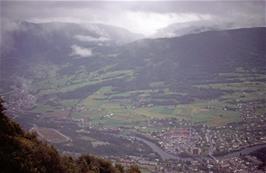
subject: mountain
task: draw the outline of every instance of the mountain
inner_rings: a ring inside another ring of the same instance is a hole
[[[228,30],[245,28],[245,26],[237,26],[233,23],[227,22],[229,23],[222,23],[216,22],[218,23],[213,22],[211,23],[207,21],[201,20],[202,21],[194,22],[178,23],[174,23],[168,26],[157,31],[152,37],[155,38],[166,38],[177,37],[185,35],[193,34],[198,33],[209,31],[219,31]],[[250,27],[248,28],[253,28],[251,27]]]
[[[84,25],[71,23],[60,23],[56,22],[46,23],[39,23],[39,24],[27,22],[20,22],[15,24],[17,28],[10,31],[9,30],[0,34],[3,36],[1,42],[6,43],[1,45],[1,71],[3,76],[9,76],[14,73],[24,73],[26,69],[41,62],[50,62],[54,64],[61,65],[76,59],[92,58],[104,55],[113,51],[118,46],[142,38],[142,35],[132,33],[124,29],[113,26],[101,24],[89,23]]]
[[[140,173],[140,172],[137,166],[132,166],[126,170],[122,165],[118,164],[113,165],[110,161],[98,158],[93,156],[83,155],[78,158],[74,158],[70,156],[66,156],[60,155],[56,149],[42,141],[40,141],[34,133],[25,132],[17,123],[7,117],[4,112],[4,108],[2,104],[2,100],[0,100],[0,135],[1,139],[0,146],[0,167],[2,172],[11,173],[19,172],[22,173],[66,173],[82,173],[87,172],[96,173]]]
[[[223,27],[222,27],[213,23],[209,23],[207,22],[205,23],[202,21],[198,22],[194,22],[182,23],[175,23],[168,26],[157,31],[153,36],[155,38],[167,38],[176,37],[184,35],[188,35],[190,34],[203,32],[207,31],[224,30],[227,28]],[[229,26],[228,28],[230,28]]]
[[[31,69],[38,64],[55,64],[57,69],[57,76],[66,76],[75,74],[83,68],[88,75],[95,73],[95,75],[102,76],[123,71],[131,71],[132,75],[129,81],[127,74],[111,78],[105,78],[90,87],[94,88],[92,92],[100,87],[112,85],[117,92],[122,92],[141,89],[149,89],[151,84],[155,82],[162,82],[173,91],[182,90],[186,93],[194,85],[204,84],[206,80],[211,81],[215,81],[220,80],[218,74],[226,72],[229,73],[240,67],[246,69],[255,69],[263,72],[266,65],[265,48],[266,28],[249,28],[218,31],[210,31],[171,38],[147,39],[138,40],[124,45],[118,45],[114,44],[102,46],[98,46],[93,43],[80,43],[71,37],[77,33],[82,34],[88,30],[82,29],[77,25],[59,24],[59,26],[52,24],[37,25],[26,23],[27,30],[14,33],[16,42],[14,49],[7,54],[1,57],[3,67],[2,72],[3,76],[9,77],[16,73],[26,76],[33,76]],[[93,49],[92,54],[85,58],[76,58],[71,47],[72,44],[82,47],[86,50]],[[75,93],[82,93],[84,88],[78,88],[68,93],[62,95],[75,95]],[[175,101],[173,103],[180,101],[179,96],[173,96]],[[61,32],[62,25],[66,25]],[[88,95],[80,94],[85,97]]]
[[[70,75],[77,73],[83,67],[88,75],[97,71],[96,75],[104,76],[103,75],[111,72],[124,71],[131,71],[133,76],[131,80],[121,77],[116,80],[111,80],[107,82],[107,78],[95,86],[91,86],[94,91],[98,87],[112,85],[117,92],[141,89],[149,89],[151,84],[155,82],[162,82],[173,91],[186,88],[192,85],[203,84],[206,80],[210,81],[219,78],[218,73],[231,72],[238,68],[264,70],[266,65],[265,48],[266,29],[262,27],[260,28],[249,28],[218,31],[210,31],[171,38],[147,39],[138,40],[124,45],[118,45],[111,41],[110,45],[98,45],[93,41],[84,43],[72,37],[78,35],[91,34],[87,39],[97,38],[95,30],[99,33],[99,30],[106,30],[106,27],[96,25],[102,29],[91,29],[91,24],[89,31],[75,24],[53,24],[55,23],[36,25],[38,24],[24,23],[20,31],[13,33],[15,41],[15,45],[12,51],[7,54],[2,54],[1,58],[2,64],[2,76],[10,77],[15,73],[30,76],[35,75],[30,71],[38,64],[53,64],[57,66],[57,76]],[[98,75],[97,70],[107,68]],[[103,35],[97,37],[101,37],[104,43]],[[88,56],[82,57],[82,53]],[[76,90],[83,90],[78,88]]]
[[[126,156],[133,156],[139,158],[148,158],[147,160],[161,159],[150,147],[137,140],[132,140],[136,132],[150,137],[155,134],[162,134],[157,126],[163,129],[171,128],[174,121],[184,124],[183,120],[204,123],[212,126],[214,122],[221,126],[227,123],[233,123],[241,120],[241,114],[239,106],[251,102],[256,104],[258,113],[265,112],[265,103],[266,59],[265,48],[266,28],[263,27],[201,32],[172,38],[142,39],[123,44],[118,44],[100,34],[97,38],[90,33],[90,37],[72,37],[78,35],[83,35],[88,29],[82,29],[76,25],[59,26],[62,30],[55,25],[42,27],[38,24],[26,24],[26,29],[12,32],[14,44],[13,48],[1,55],[1,82],[0,93],[5,97],[7,110],[16,116],[17,120],[29,130],[36,125],[40,127],[49,127],[51,131],[57,130],[73,140],[55,144],[62,151],[94,154],[119,158]]]
[[[217,73],[233,71],[237,67],[264,69],[266,64],[265,51],[265,44],[266,28],[254,28],[250,29],[241,29],[221,31],[210,31],[197,34],[192,34],[180,37],[172,38],[151,39],[141,40],[134,42],[124,46],[119,56],[121,61],[117,65],[117,69],[134,69],[138,75],[136,80],[139,79],[142,84],[153,81],[164,81],[168,84],[171,80],[176,82],[205,73],[208,77]]]
[[[167,64],[168,67],[173,67],[172,72],[181,72],[185,73],[188,69],[197,71],[214,71],[218,72],[225,71],[229,71],[237,66],[258,67],[263,67],[265,64],[265,42],[266,28],[248,28],[246,29],[239,29],[220,31],[211,31],[195,34],[191,34],[180,37],[141,40],[125,45],[122,50],[120,55],[123,62],[124,63],[128,62],[128,65],[132,67],[144,66],[150,64],[146,62],[151,62],[154,66],[156,63],[163,64]],[[159,66],[155,69],[167,69]]]
[[[88,47],[92,51],[97,54],[97,52],[101,52],[107,50],[116,45],[124,44],[142,38],[141,35],[132,33],[124,29],[117,27],[108,25],[92,23],[85,24],[63,23],[56,22],[46,23],[39,23],[21,22],[16,24],[16,29],[0,34],[3,35],[2,42],[7,43],[2,45],[2,57],[9,56],[9,57],[20,56],[26,56],[30,58],[32,56],[36,56],[33,60],[37,57],[44,56],[53,60],[55,56],[58,59],[62,58],[64,59],[69,57],[68,55],[72,53],[76,46],[80,50],[86,49],[83,47]],[[82,56],[82,53],[78,54],[73,54],[73,56]],[[9,52],[6,47],[13,48]]]

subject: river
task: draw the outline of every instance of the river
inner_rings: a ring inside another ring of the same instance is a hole
[[[162,160],[174,159],[176,160],[189,161],[197,159],[197,160],[210,159],[210,156],[197,156],[185,157],[168,153],[163,150],[156,144],[149,140],[139,137],[134,136],[133,138],[146,144],[147,145],[155,152],[160,156]],[[258,144],[256,145],[251,146],[235,151],[231,151],[230,153],[222,154],[224,155],[215,156],[215,159],[220,160],[227,159],[238,156],[243,155],[245,155],[262,148],[266,147],[266,144]]]

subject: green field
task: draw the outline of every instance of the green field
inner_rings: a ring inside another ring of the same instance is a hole
[[[230,122],[240,121],[240,113],[237,109],[237,103],[246,102],[251,102],[255,100],[265,100],[266,96],[266,83],[261,80],[266,80],[266,75],[259,73],[246,71],[238,67],[235,72],[225,73],[221,73],[217,76],[224,78],[225,81],[231,80],[230,82],[218,83],[212,82],[205,84],[194,85],[193,88],[200,88],[210,90],[217,90],[226,91],[226,93],[219,97],[214,99],[197,99],[192,102],[184,104],[169,105],[157,105],[151,104],[139,106],[134,105],[132,101],[133,96],[137,101],[144,100],[149,100],[152,95],[160,90],[164,96],[169,96],[173,94],[177,94],[185,97],[191,94],[188,92],[170,90],[166,84],[162,81],[150,83],[150,88],[145,90],[135,90],[120,92],[115,92],[113,86],[108,86],[100,87],[97,91],[83,99],[55,99],[53,102],[59,106],[52,106],[46,103],[38,104],[33,110],[33,112],[40,112],[44,113],[56,111],[72,109],[71,117],[85,117],[90,119],[95,126],[101,126],[120,127],[118,126],[131,127],[140,126],[144,121],[152,119],[165,119],[169,118],[186,119],[195,122],[203,122],[215,126],[220,126]],[[33,81],[32,90],[37,91],[39,96],[43,96],[50,94],[66,93],[70,91],[75,91],[82,87],[101,83],[108,80],[119,79],[129,80],[133,79],[135,74],[133,70],[128,70],[112,71],[112,66],[107,66],[89,73],[83,67],[74,74],[59,76],[57,75],[59,68],[55,66],[40,66],[36,78],[41,80],[37,80]],[[262,104],[261,108],[256,109],[257,113],[266,113],[265,105]],[[77,107],[83,108],[80,110],[76,110]],[[113,98],[119,98],[114,100]]]

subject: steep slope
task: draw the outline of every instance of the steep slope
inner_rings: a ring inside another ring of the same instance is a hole
[[[131,166],[129,169],[125,170],[125,168],[119,164],[114,165],[109,161],[94,157],[95,156],[82,156],[75,159],[69,156],[62,156],[51,146],[37,139],[36,135],[31,133],[26,132],[21,129],[19,125],[11,120],[6,116],[5,117],[4,109],[2,105],[2,100],[0,100],[0,139],[1,137],[0,146],[0,168],[1,172],[6,173],[72,173],[82,173],[87,172],[96,173],[121,173],[125,172],[132,173],[140,173],[139,169],[135,166]]]

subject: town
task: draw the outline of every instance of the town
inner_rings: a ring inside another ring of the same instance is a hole
[[[241,115],[241,121],[227,124],[222,126],[212,126],[202,123],[196,123],[188,120],[171,118],[169,119],[153,119],[146,122],[146,126],[136,126],[132,129],[126,129],[122,127],[104,128],[106,127],[99,128],[92,125],[92,123],[82,118],[58,117],[47,117],[49,122],[54,123],[54,127],[48,131],[53,131],[61,126],[59,130],[71,139],[63,142],[55,143],[51,140],[50,142],[60,148],[64,153],[73,155],[74,154],[80,155],[83,151],[76,150],[76,152],[67,151],[65,146],[73,146],[72,141],[81,139],[75,139],[75,133],[70,134],[64,130],[66,125],[72,124],[78,134],[84,136],[82,139],[86,139],[86,135],[91,135],[92,131],[97,131],[98,134],[106,134],[122,141],[128,141],[128,145],[135,146],[135,150],[126,155],[123,156],[114,154],[102,155],[106,158],[125,165],[136,164],[140,165],[144,170],[148,170],[152,172],[166,172],[164,173],[178,172],[252,172],[261,167],[263,173],[263,161],[258,159],[253,153],[266,147],[266,115],[255,113],[257,102],[237,103],[238,110]],[[109,141],[101,141],[88,137],[94,149],[98,147],[104,147],[108,149],[113,139]],[[34,99],[28,96],[23,92],[16,90],[23,99],[18,103],[27,101],[29,104],[20,103],[23,105],[34,105]],[[143,132],[144,129],[153,127],[165,127],[160,130],[155,131],[149,133],[148,131]],[[16,107],[19,112],[22,108],[19,106],[13,106],[16,101],[12,101],[12,109],[8,109],[11,115]],[[38,131],[38,134],[43,135],[41,131]],[[108,118],[113,116],[109,113]],[[50,137],[46,136],[48,142]],[[138,155],[134,151],[139,151]],[[10,105],[6,104],[7,109]],[[149,148],[149,152],[145,151]]]

